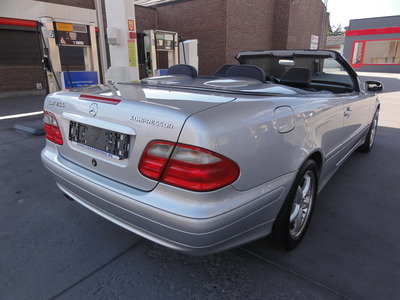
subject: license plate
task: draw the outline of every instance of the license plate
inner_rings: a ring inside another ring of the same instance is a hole
[[[77,122],[70,121],[69,140],[84,148],[95,151],[98,153],[120,160],[128,157],[130,136],[129,135],[92,126],[84,124]]]

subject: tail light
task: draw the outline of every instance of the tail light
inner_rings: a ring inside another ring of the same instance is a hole
[[[240,171],[236,163],[229,159],[216,153],[202,148],[181,144],[177,144],[161,141],[152,141],[146,148],[139,164],[139,170],[141,174],[151,179],[189,190],[198,191],[211,191],[223,187],[232,183],[238,178]]]
[[[47,111],[44,111],[44,127],[46,134],[46,139],[59,145],[63,145],[63,141],[60,129],[56,118],[55,115]]]

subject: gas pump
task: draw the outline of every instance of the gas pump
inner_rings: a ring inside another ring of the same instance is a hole
[[[178,35],[176,32],[163,31],[159,30],[145,30],[144,33],[145,34],[144,41],[146,60],[146,72],[148,76],[155,76],[164,75],[167,68],[171,66],[179,63]]]
[[[46,71],[48,84],[48,92],[55,92],[61,89],[99,83],[99,65],[96,36],[94,23],[83,24],[71,23],[64,21],[57,21],[50,17],[39,17],[40,32],[42,36],[43,52],[43,64]],[[67,66],[67,71],[63,73],[60,54],[63,55],[63,47],[79,47],[83,49],[84,63],[85,67],[85,71],[69,71]]]

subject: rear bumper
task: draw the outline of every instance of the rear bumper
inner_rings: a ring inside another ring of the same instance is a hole
[[[55,148],[48,146],[42,150],[41,158],[44,164],[55,176],[59,188],[70,197],[105,218],[139,235],[180,252],[197,255],[205,255],[225,250],[267,235],[271,232],[273,222],[280,209],[295,175],[291,173],[245,192],[236,190],[229,186],[214,192],[204,193],[198,193],[175,188],[164,184],[158,184],[154,190],[146,192],[119,183],[83,168],[61,157]]]

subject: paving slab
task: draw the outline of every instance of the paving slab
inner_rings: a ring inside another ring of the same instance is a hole
[[[26,133],[33,135],[39,136],[45,134],[44,126],[42,117],[41,119],[37,119],[30,121],[24,121],[20,123],[14,125],[14,129],[21,132]]]

